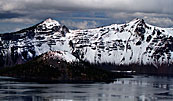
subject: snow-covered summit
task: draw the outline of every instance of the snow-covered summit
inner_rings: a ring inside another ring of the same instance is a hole
[[[55,26],[60,26],[60,23],[57,21],[50,18],[46,19],[45,22],[44,20],[42,24],[41,22],[41,25],[46,25],[44,26],[48,28],[49,29],[50,29]]]
[[[69,29],[64,25],[62,25],[57,21],[50,18],[49,18],[44,21],[38,24],[37,24],[35,28],[33,28],[34,32],[34,33],[39,34],[56,34],[54,33],[61,35],[61,36],[65,36],[67,32],[68,33],[69,33]]]

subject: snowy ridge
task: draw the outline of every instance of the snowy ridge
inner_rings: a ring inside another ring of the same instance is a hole
[[[4,34],[0,36],[1,41],[0,44],[0,65],[5,66],[17,64],[22,63],[42,54],[51,51],[61,51],[67,53],[62,55],[57,55],[68,61],[72,61],[68,59],[75,60],[74,57],[78,58],[79,60],[86,61],[92,63],[110,63],[120,65],[127,64],[139,64],[143,65],[148,64],[154,64],[155,66],[163,64],[172,64],[173,58],[173,29],[169,28],[162,28],[153,26],[148,24],[142,19],[135,19],[128,23],[124,24],[115,24],[108,26],[93,29],[81,30],[70,30],[65,26],[60,24],[56,21],[51,19],[47,19],[35,27],[30,29],[26,29],[26,30],[19,33]],[[65,58],[69,56],[71,58]]]
[[[137,19],[134,20],[126,24],[117,25],[117,24],[96,29],[82,30],[78,30],[73,33],[77,33],[77,41],[79,41],[81,39],[84,41],[88,41],[88,43],[84,42],[84,44],[79,44],[77,43],[79,42],[74,42],[77,49],[78,50],[84,54],[84,60],[87,60],[94,63],[104,63],[125,64],[129,64],[133,63],[144,64],[150,64],[167,63],[172,62],[172,59],[170,59],[172,55],[172,45],[171,47],[172,41],[172,35],[167,32],[173,33],[172,29],[161,28],[157,28],[153,26],[146,24],[143,20]],[[91,47],[83,47],[82,50],[77,48],[84,45],[85,44],[89,46],[91,45]],[[165,44],[169,44],[169,46],[165,48],[171,48],[168,50],[161,50],[165,47]],[[82,33],[85,35],[82,35],[80,39],[79,38],[79,34],[80,34]],[[157,57],[162,56],[159,58]]]

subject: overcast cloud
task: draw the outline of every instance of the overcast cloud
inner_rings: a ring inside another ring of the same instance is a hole
[[[172,18],[173,14],[173,0],[0,0],[0,27],[1,25],[0,31],[3,32],[1,29],[5,29],[6,28],[2,28],[4,24],[12,23],[16,23],[8,26],[8,29],[11,25],[11,30],[16,29],[15,24],[23,23],[24,24],[20,26],[26,26],[34,24],[47,18],[50,17],[60,21],[61,22],[63,22],[63,24],[67,24],[68,27],[73,27],[80,28],[81,25],[85,26],[85,28],[105,25],[113,23],[123,23],[127,21],[129,21],[137,17],[145,19],[148,23],[153,24],[158,26],[167,27],[173,26],[173,22]],[[91,22],[95,22],[96,23],[91,23]],[[69,21],[68,23],[66,22]]]
[[[173,13],[173,9],[172,11],[173,5],[172,7],[173,1],[171,0],[1,0],[0,3],[0,10],[3,11],[12,11],[24,13],[31,10],[31,11],[35,11],[35,9],[40,10],[46,9],[47,10],[51,9],[56,11],[57,10],[63,11],[75,10],[107,10],[126,11],[130,11],[134,12],[135,11],[152,12],[171,13]]]

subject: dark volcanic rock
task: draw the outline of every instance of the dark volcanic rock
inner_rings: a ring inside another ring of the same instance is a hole
[[[15,77],[25,81],[29,81],[44,82],[48,83],[57,82],[72,82],[70,83],[77,82],[108,82],[117,77],[125,77],[125,75],[121,74],[114,74],[105,70],[99,69],[88,63],[76,62],[67,62],[60,58],[51,57],[50,52],[48,52],[24,64],[20,65],[16,65],[15,67],[5,68],[0,70],[0,75],[2,76],[6,76]],[[58,54],[60,53],[58,52],[53,52]]]

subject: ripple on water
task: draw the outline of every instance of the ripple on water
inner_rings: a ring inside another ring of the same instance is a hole
[[[61,100],[66,101],[82,101],[80,100],[87,101],[95,101],[99,100],[103,101],[107,100],[109,101],[113,100],[124,101],[160,101],[173,101],[173,78],[169,77],[165,77],[145,76],[136,76],[133,78],[128,78],[116,79],[115,82],[108,84],[104,83],[84,84],[41,84],[32,82],[17,82],[12,78],[4,77],[0,77],[0,100],[6,100],[17,101],[24,100],[28,101],[32,100],[37,101],[48,100],[53,101],[57,101]]]

